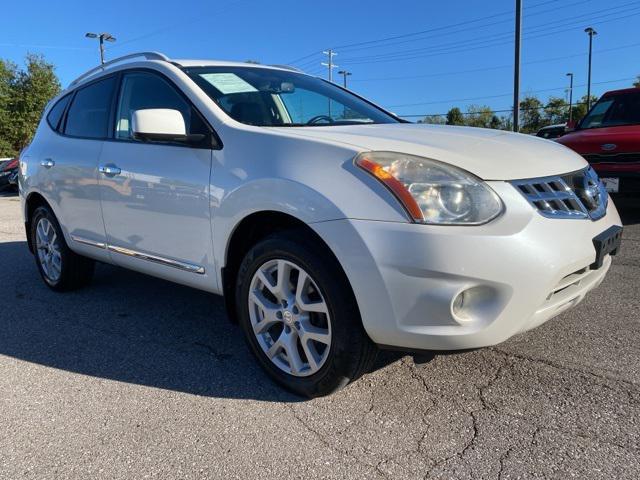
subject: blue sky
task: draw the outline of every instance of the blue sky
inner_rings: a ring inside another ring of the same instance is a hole
[[[336,48],[335,63],[353,73],[349,80],[352,89],[401,115],[441,113],[456,105],[464,109],[470,104],[483,104],[498,110],[510,108],[512,84],[514,0],[471,1],[381,0],[279,0],[275,1],[253,0],[154,0],[92,2],[76,0],[11,2],[3,6],[4,25],[0,33],[0,58],[21,62],[27,52],[42,53],[55,64],[63,85],[98,63],[97,42],[83,38],[86,31],[108,31],[119,40],[108,45],[107,58],[143,50],[159,50],[174,58],[256,59],[263,63],[288,63],[294,60],[309,73],[327,74],[320,64],[323,49]],[[594,41],[593,93],[631,85],[631,79],[640,73],[640,1],[620,0],[525,0],[521,93],[532,92],[545,100],[549,95],[563,96],[569,71],[575,74],[574,98],[585,94],[588,38],[583,29],[590,24],[599,32]]]

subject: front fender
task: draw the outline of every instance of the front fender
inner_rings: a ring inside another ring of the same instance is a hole
[[[325,196],[303,184],[289,179],[275,178],[263,178],[242,184],[222,198],[218,203],[214,200],[212,207],[212,233],[214,241],[214,256],[216,260],[218,273],[224,265],[229,246],[229,241],[240,222],[249,215],[262,211],[268,211],[277,212],[289,215],[307,224],[345,218],[345,213]]]

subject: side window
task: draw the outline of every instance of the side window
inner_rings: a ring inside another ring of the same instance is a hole
[[[47,121],[50,126],[53,130],[59,131],[60,123],[64,112],[71,98],[71,93],[62,98],[52,107],[47,116]]]
[[[207,134],[208,130],[202,119],[188,102],[177,92],[175,88],[159,76],[151,73],[141,72],[137,72],[124,75],[117,109],[115,135],[117,139],[134,140],[131,129],[131,122],[133,111],[147,109],[169,109],[178,110],[183,116],[188,134]]]
[[[107,137],[111,101],[116,81],[114,76],[94,83],[78,90],[68,111],[65,129],[65,134],[78,137],[101,139]]]

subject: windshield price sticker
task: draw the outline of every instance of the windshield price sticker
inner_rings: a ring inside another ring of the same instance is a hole
[[[255,92],[259,91],[237,75],[232,73],[208,73],[199,75],[222,93],[225,94]]]

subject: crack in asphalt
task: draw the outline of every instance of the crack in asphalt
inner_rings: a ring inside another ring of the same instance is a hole
[[[472,428],[473,432],[471,437],[461,450],[439,461],[436,461],[432,467],[427,472],[424,477],[424,480],[427,480],[435,470],[441,466],[446,464],[454,458],[458,458],[464,461],[464,457],[468,450],[475,446],[475,444],[480,435],[478,425],[477,413],[481,411],[490,409],[484,398],[484,390],[490,387],[499,377],[503,369],[509,360],[505,358],[504,362],[498,366],[492,376],[484,385],[475,386],[482,407],[478,409],[470,411],[469,415],[472,421]]]
[[[466,443],[453,454],[434,462],[424,476],[425,480],[429,479],[438,468],[457,458],[463,461],[467,452],[474,448],[481,435],[478,414],[483,411],[487,411],[513,418],[524,422],[533,428],[529,445],[511,445],[498,459],[499,468],[497,478],[501,480],[509,458],[515,452],[534,448],[537,443],[537,438],[540,433],[546,431],[563,434],[567,434],[567,430],[545,426],[538,425],[535,421],[525,415],[517,415],[507,412],[501,411],[486,398],[486,391],[491,388],[500,377],[505,369],[510,369],[515,365],[514,361],[525,361],[542,364],[555,368],[576,373],[602,381],[607,381],[626,387],[620,389],[624,391],[628,389],[636,391],[638,385],[625,380],[612,378],[579,369],[558,365],[550,361],[528,357],[520,354],[514,354],[495,348],[487,349],[496,353],[503,359],[487,382],[475,387],[481,407],[469,412],[469,416],[472,422],[472,434]],[[620,443],[602,438],[596,435],[573,434],[574,437],[609,445],[634,453],[640,450],[640,446],[630,443],[625,445]],[[427,393],[431,393],[429,384],[425,378],[416,371],[415,366],[405,361],[401,362],[408,368],[414,378],[420,378]],[[423,441],[426,436],[426,430],[415,453],[421,453]],[[602,387],[613,388],[608,385],[603,385],[598,382]]]
[[[291,412],[296,420],[323,445],[332,451],[345,456],[350,459],[355,463],[368,468],[372,468],[383,476],[383,478],[389,478],[387,474],[379,469],[379,464],[374,466],[362,461],[346,450],[344,450],[334,445],[329,441],[322,434],[312,427],[302,418],[291,404],[287,404],[286,406]]]
[[[600,380],[626,385],[628,389],[636,393],[640,393],[640,385],[628,380],[618,378],[603,374],[600,374],[572,366],[560,364],[549,360],[527,356],[527,355],[516,353],[503,350],[494,346],[495,347],[488,347],[487,350],[495,352],[502,355],[545,365],[558,369],[596,378]]]

